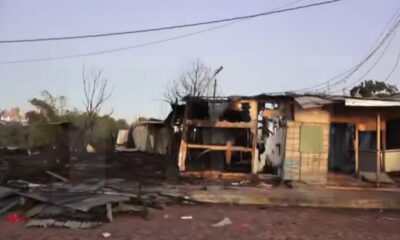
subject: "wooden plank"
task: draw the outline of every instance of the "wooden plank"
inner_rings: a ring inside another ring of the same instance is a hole
[[[187,144],[184,138],[182,138],[180,146],[179,154],[178,159],[178,166],[180,171],[185,171],[185,164],[187,153]]]
[[[232,143],[231,141],[227,141],[227,143],[225,155],[226,164],[229,165],[231,164],[232,154]]]
[[[255,177],[253,175],[245,173],[232,173],[228,172],[214,171],[210,170],[208,171],[191,171],[181,172],[180,175],[186,177],[196,178],[207,179],[214,179],[232,180],[237,181],[250,179]]]
[[[213,122],[209,120],[208,120],[189,119],[185,121],[187,125],[198,127],[218,128],[242,128],[249,129],[257,125],[257,121],[243,122],[237,122],[219,121]]]
[[[229,149],[232,151],[250,152],[254,149],[241,146],[234,146],[220,145],[216,145],[198,144],[187,144],[187,148],[192,149],[208,149],[214,151],[225,151]]]

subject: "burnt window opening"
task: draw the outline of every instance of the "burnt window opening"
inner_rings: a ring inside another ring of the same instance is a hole
[[[209,108],[208,104],[209,105],[207,101],[189,101],[188,103],[187,101],[188,113],[187,111],[188,116],[186,116],[190,119],[192,119],[205,120],[210,119]]]
[[[231,108],[226,109],[223,114],[220,118],[220,120],[225,120],[229,122],[249,122],[251,121],[250,112],[250,104],[246,102],[247,103],[241,103],[241,110],[238,110]]]
[[[252,135],[249,129],[231,128],[219,128],[197,127],[189,127],[188,132],[188,143],[199,144],[214,145],[218,145],[225,146],[228,142],[233,145],[236,146],[251,147],[251,143]]]
[[[198,101],[193,101],[187,102],[188,110],[188,119],[207,120],[215,120],[233,122],[251,122],[250,109],[250,103],[246,102],[241,103],[236,101],[212,101],[200,100]]]

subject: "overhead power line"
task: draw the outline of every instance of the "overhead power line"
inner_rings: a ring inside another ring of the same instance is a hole
[[[18,60],[4,61],[0,62],[0,65],[9,64],[13,64],[33,62],[42,62],[56,60],[69,59],[88,56],[92,56],[105,54],[109,53],[118,52],[150,46],[168,42],[185,38],[206,32],[218,29],[233,24],[233,22],[219,26],[214,27],[186,34],[163,39],[129,46],[104,50],[88,52],[85,53],[68,55],[52,57],[36,58]]]
[[[207,21],[177,25],[168,26],[152,28],[135,30],[128,31],[107,33],[95,34],[79,35],[73,36],[51,37],[24,39],[4,40],[0,40],[0,44],[12,43],[35,42],[51,41],[68,40],[77,39],[94,38],[124,35],[144,33],[151,32],[163,31],[177,29],[206,25],[215,24],[234,21],[260,17],[274,14],[292,11],[313,7],[330,4],[337,2],[344,1],[342,0],[331,0],[327,1],[309,4],[290,8],[281,9],[270,11],[249,15]]]
[[[398,25],[397,25],[390,38],[387,43],[382,52],[371,66],[367,71],[351,84],[347,87],[351,87],[364,80],[364,79],[377,65],[382,59],[387,52],[393,40],[396,35],[398,29]]]
[[[370,68],[360,77],[345,87],[343,89],[347,90],[363,80],[366,75],[378,64],[386,53],[390,46],[400,25],[400,15],[398,15],[395,23],[394,24],[383,38],[377,47],[364,59],[356,66],[356,68],[343,78],[342,77],[342,81],[347,79],[349,78],[362,67],[382,48],[384,48],[382,52],[377,58]],[[336,92],[343,91],[341,90],[337,90]]]
[[[16,60],[4,61],[0,62],[0,65],[11,64],[25,63],[32,62],[43,62],[47,61],[69,59],[81,57],[100,55],[110,53],[117,52],[145,47],[159,44],[181,39],[189,37],[203,33],[226,27],[243,21],[247,21],[251,19],[241,19],[243,20],[238,20],[221,25],[201,30],[186,34],[176,36],[159,40],[124,47],[95,51],[78,54],[66,55],[62,56],[50,57],[36,58]],[[296,0],[283,5],[273,9],[272,11],[293,5],[300,2],[305,0]]]
[[[391,42],[394,34],[399,23],[400,6],[392,16],[389,21],[382,30],[378,37],[366,56],[356,65],[345,71],[325,81],[309,87],[298,89],[293,89],[288,92],[322,92],[328,88],[327,84],[331,88],[343,83],[364,65],[385,43],[391,37],[390,43]],[[379,44],[376,46],[374,45]]]
[[[400,61],[400,52],[399,52],[396,59],[395,63],[392,69],[386,77],[384,81],[382,82],[386,82],[389,81],[394,72],[396,71],[399,65]]]

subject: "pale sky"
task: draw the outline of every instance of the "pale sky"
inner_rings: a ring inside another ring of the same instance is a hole
[[[186,38],[150,46],[102,55],[33,63],[9,64],[0,64],[0,109],[18,106],[26,111],[31,108],[27,99],[39,96],[41,90],[47,90],[56,95],[65,95],[68,99],[68,107],[83,109],[81,74],[82,66],[101,68],[113,89],[113,95],[105,108],[105,112],[113,108],[115,117],[131,121],[138,116],[163,118],[169,111],[169,106],[162,102],[163,93],[167,85],[190,67],[193,60],[200,58],[209,66],[215,69],[222,65],[225,69],[217,76],[224,95],[249,95],[307,87],[326,81],[331,77],[350,68],[366,55],[400,4],[400,0],[346,0],[335,4],[249,20]],[[149,0],[145,1],[59,0],[0,0],[0,40],[103,33],[157,27],[251,14],[270,10],[293,0],[246,1],[240,0]],[[53,57],[131,46],[189,33],[211,27],[211,25],[193,28],[161,32],[93,39],[32,43],[0,44],[0,62],[23,59]],[[382,80],[391,68],[400,49],[399,36],[393,40],[393,46],[379,65],[367,75],[368,79]],[[393,75],[391,83],[397,83],[400,71]],[[297,4],[306,4],[323,0],[306,0]]]

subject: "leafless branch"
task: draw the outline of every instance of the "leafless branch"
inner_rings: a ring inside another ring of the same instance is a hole
[[[186,96],[197,96],[195,97],[209,96],[212,91],[212,85],[211,72],[210,68],[205,65],[200,59],[193,62],[191,69],[187,72],[183,74],[168,87],[164,94],[165,101],[170,103],[174,103],[177,99],[181,99]]]
[[[110,98],[112,94],[112,91],[109,91],[108,79],[103,76],[103,71],[99,69],[92,69],[89,73],[83,66],[82,71],[82,80],[84,93],[84,97],[83,102],[88,118],[87,122],[87,126],[92,132],[97,117],[98,117],[104,105]]]

